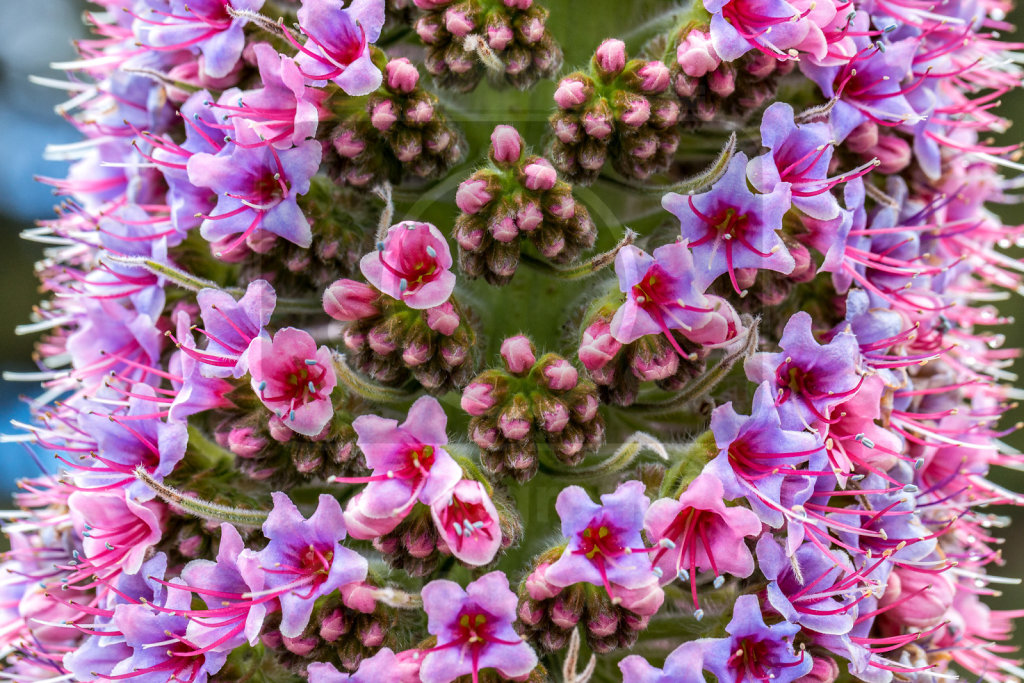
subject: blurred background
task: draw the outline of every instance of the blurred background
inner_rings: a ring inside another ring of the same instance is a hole
[[[18,232],[32,225],[34,219],[51,216],[55,199],[49,187],[33,181],[34,176],[62,176],[66,164],[45,161],[42,155],[45,144],[75,141],[79,136],[52,109],[65,98],[64,93],[30,84],[29,75],[49,75],[48,63],[74,57],[71,41],[84,33],[80,17],[87,4],[81,0],[36,0],[24,3],[2,0],[4,36],[0,44],[0,187],[5,188],[0,197],[0,367],[4,370],[34,370],[31,360],[33,336],[15,337],[13,326],[26,321],[38,295],[32,264],[42,255],[39,246],[18,239]],[[38,473],[38,468],[21,445],[0,443],[0,508],[8,507],[15,478]],[[1012,541],[1024,535],[1024,508],[1007,511],[1017,522],[1008,531],[1003,576],[1024,577],[1024,543]],[[33,391],[33,385],[0,382],[0,433],[8,431],[9,419],[22,419],[27,415],[19,396]],[[1002,144],[1019,142],[1024,135],[1024,91],[1004,98],[1002,113],[1022,122],[1003,137]],[[1006,304],[1002,313],[1016,316],[1019,322],[1010,329],[1002,329],[1012,347],[1024,347],[1024,298],[1018,297]],[[995,607],[1003,609],[1024,609],[1024,587],[1011,585],[1002,596],[989,601]],[[1024,491],[1024,472],[997,471],[992,478],[1013,490]],[[1010,225],[1024,223],[1024,205],[996,207]],[[1009,436],[1006,441],[1024,451],[1024,429]],[[1006,417],[1005,426],[1024,419],[1024,408],[1018,408]],[[1017,10],[1011,18],[1018,24],[1024,23],[1024,12]],[[1024,646],[1024,629],[1018,631],[1014,640]],[[545,0],[549,6],[572,0]],[[1018,372],[1024,372],[1024,364],[1018,364]]]

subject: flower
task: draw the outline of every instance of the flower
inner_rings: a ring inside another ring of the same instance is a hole
[[[623,677],[623,683],[700,683],[705,680],[703,673],[704,644],[699,641],[688,641],[671,652],[666,659],[663,667],[659,669],[651,665],[641,655],[630,655],[621,660],[618,665]]]
[[[384,0],[355,0],[347,6],[343,6],[342,0],[303,0],[298,13],[299,29],[307,39],[302,46],[286,31],[285,35],[299,51],[296,61],[304,76],[316,85],[321,85],[328,79],[351,96],[367,95],[377,89],[383,81],[382,73],[373,62],[368,47],[378,39],[384,23]]]
[[[337,383],[333,355],[326,346],[318,347],[308,332],[295,328],[282,328],[269,340],[263,337],[255,338],[246,353],[253,389],[264,404],[292,431],[309,436],[317,436],[326,427],[334,413],[331,395]]]
[[[346,537],[345,523],[340,504],[331,496],[321,493],[316,511],[306,520],[285,493],[275,492],[273,496],[274,506],[262,528],[264,536],[270,541],[256,556],[264,574],[266,590],[248,593],[246,597],[277,597],[282,611],[280,630],[285,637],[298,637],[308,624],[316,598],[327,595],[342,587],[366,579],[368,567],[366,559],[339,543]]]
[[[472,566],[482,566],[492,562],[502,544],[502,532],[497,511],[483,484],[475,480],[462,479],[455,484],[447,500],[442,497],[431,504],[431,515],[439,534],[452,554],[460,560]]]
[[[335,480],[367,483],[354,510],[361,515],[393,528],[418,501],[430,506],[447,499],[462,476],[461,468],[444,448],[448,442],[446,431],[447,415],[434,397],[424,396],[417,400],[409,410],[406,420],[400,426],[396,420],[365,414],[355,419],[352,425],[358,436],[357,443],[373,473],[370,477]]]
[[[422,589],[423,607],[428,616],[428,631],[437,637],[437,645],[429,650],[423,660],[419,675],[423,683],[447,683],[470,673],[476,681],[481,670],[492,668],[504,677],[517,679],[527,675],[538,665],[538,658],[533,649],[518,636],[512,625],[516,618],[516,597],[509,587],[508,579],[503,572],[491,572],[468,584],[465,590],[450,580],[434,580]]]
[[[752,511],[740,506],[726,506],[724,502],[724,489],[722,483],[712,474],[705,472],[696,477],[677,500],[657,499],[645,513],[644,526],[648,538],[652,543],[663,546],[654,554],[653,563],[662,574],[662,583],[669,583],[677,577],[690,579],[695,608],[699,608],[697,602],[696,571],[712,570],[717,577],[726,572],[742,578],[749,576],[754,572],[753,558],[743,539],[761,534],[761,521]],[[665,539],[671,543],[661,543]]]
[[[769,194],[755,195],[747,187],[746,173],[747,157],[739,152],[731,160],[725,173],[708,192],[691,197],[669,192],[662,200],[663,207],[680,219],[682,235],[693,252],[695,262],[706,265],[695,270],[699,286],[705,286],[724,273],[728,273],[733,288],[738,294],[742,292],[736,280],[736,268],[767,269],[786,274],[793,270],[795,262],[777,233],[782,227],[782,218],[791,205],[790,185],[781,181]]]
[[[726,627],[729,638],[716,639],[707,645],[704,654],[704,668],[721,680],[764,680],[769,678],[780,683],[789,683],[808,673],[812,665],[811,658],[803,652],[795,654],[792,639],[800,630],[799,626],[784,621],[770,626],[765,624],[757,595],[740,595],[735,602],[732,619]]]
[[[377,250],[364,256],[360,262],[360,269],[366,279],[375,287],[391,297],[402,301],[412,309],[425,309],[434,307],[446,302],[454,289],[456,278],[450,270],[453,263],[449,247],[438,229],[431,224],[408,221],[390,227],[383,241],[377,245]]]
[[[556,509],[561,520],[562,534],[570,541],[561,556],[547,570],[545,579],[555,585],[566,586],[582,582],[604,587],[613,602],[616,598],[615,587],[637,589],[656,581],[650,557],[640,534],[644,516],[650,504],[640,481],[628,481],[618,486],[614,493],[601,495],[601,506],[594,503],[584,489],[577,486],[565,487],[557,498]]]

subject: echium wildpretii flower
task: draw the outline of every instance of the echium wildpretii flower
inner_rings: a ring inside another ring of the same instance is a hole
[[[64,178],[44,178],[62,197],[55,215],[23,233],[47,248],[36,270],[45,298],[18,334],[38,334],[34,372],[5,374],[43,387],[0,442],[17,444],[42,472],[19,483],[15,510],[0,513],[10,549],[0,556],[0,679],[14,681],[475,683],[497,681],[799,683],[930,681],[960,676],[1009,683],[1023,674],[1007,640],[1017,617],[996,588],[1013,580],[996,531],[1008,519],[994,507],[1024,500],[998,483],[998,469],[1024,466],[1002,417],[1019,399],[1001,326],[1014,320],[1000,302],[1024,288],[1021,264],[1000,249],[1024,241],[1024,228],[1003,225],[993,205],[1017,202],[1019,150],[992,140],[1009,125],[996,107],[1022,80],[1003,2],[909,0],[682,0],[640,20],[634,3],[605,3],[589,22],[589,3],[555,0],[98,0],[66,81],[42,80],[70,93],[60,112],[84,138],[47,151],[71,164]],[[575,64],[561,77],[562,45]]]

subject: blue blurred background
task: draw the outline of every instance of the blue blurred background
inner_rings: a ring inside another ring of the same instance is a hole
[[[31,370],[32,337],[14,337],[12,327],[26,320],[38,296],[32,272],[33,264],[42,254],[40,247],[18,239],[19,231],[32,225],[33,220],[51,215],[55,200],[49,188],[32,180],[35,175],[62,176],[65,164],[43,161],[43,151],[45,144],[75,141],[77,134],[53,112],[53,107],[65,98],[65,94],[29,83],[29,75],[50,75],[47,63],[74,57],[71,41],[84,33],[80,18],[86,4],[80,0],[35,0],[31,2],[0,1],[4,34],[0,44],[0,187],[5,188],[0,197],[0,367],[6,370]],[[38,473],[38,468],[19,444],[0,444],[0,508],[7,506],[15,478]],[[8,431],[8,420],[26,416],[19,395],[34,391],[32,384],[0,383],[0,432]],[[1004,306],[1004,314],[1015,315],[1019,322],[1008,332],[1010,346],[1024,347],[1024,298],[1018,297]],[[1005,555],[1007,563],[1000,573],[1017,577],[1024,576],[1024,543],[1007,543]],[[1024,608],[1024,591],[1019,586],[1009,588],[1001,598],[992,599],[992,605],[1004,609]],[[1024,92],[1004,98],[1003,112],[1011,118],[1024,119]],[[993,476],[1001,484],[1024,491],[1024,472],[1000,471]],[[1024,206],[1017,205],[1002,211],[1008,223],[1024,223]],[[1024,511],[1013,510],[1017,525],[1006,534],[1011,540],[1024,532]],[[1006,440],[1024,451],[1024,433],[1018,431]],[[1007,417],[1006,424],[1024,419],[1024,410],[1019,408]],[[1015,128],[1002,141],[1008,143],[1019,142],[1021,135]],[[578,1],[582,0],[547,0],[548,5]],[[1021,24],[1024,16],[1018,9],[1015,23]],[[1016,640],[1024,644],[1022,633],[1018,632]]]

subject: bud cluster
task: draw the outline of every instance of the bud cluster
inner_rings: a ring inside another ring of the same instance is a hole
[[[679,144],[679,134],[675,127],[680,119],[680,103],[670,90],[670,70],[660,61],[628,60],[622,40],[608,39],[599,46],[591,62],[589,73],[575,72],[561,80],[553,97],[558,109],[549,119],[555,138],[551,145],[551,156],[557,168],[574,182],[588,184],[595,181],[609,156],[618,174],[640,181],[668,168]]]
[[[355,368],[384,384],[395,386],[403,385],[412,377],[430,392],[440,394],[466,385],[474,369],[473,354],[475,335],[462,306],[452,297],[439,305],[423,309],[412,308],[402,301],[383,294],[372,285],[341,278],[324,292],[324,309],[332,318],[346,323],[342,333],[343,343],[349,351],[348,359]]]
[[[577,370],[565,359],[551,352],[537,359],[533,343],[525,336],[519,335],[505,340],[500,347],[505,369],[492,368],[475,377],[464,390],[461,402],[462,408],[472,416],[469,427],[469,438],[482,449],[481,463],[495,474],[508,474],[521,482],[531,479],[538,470],[538,445],[546,443],[557,459],[568,464],[576,464],[602,444],[604,433],[604,422],[598,411],[599,404],[595,384],[579,377]]]
[[[332,173],[338,181],[357,187],[369,187],[386,180],[395,183],[408,178],[431,178],[441,176],[464,156],[465,146],[461,133],[447,118],[441,109],[436,96],[419,85],[419,71],[409,59],[403,57],[389,60],[384,67],[384,79],[380,88],[368,97],[365,108],[350,115],[336,128],[331,137],[331,145],[335,153]]]
[[[423,13],[414,22],[415,31],[428,50],[423,63],[441,86],[465,92],[474,89],[486,72],[490,72],[499,80],[520,89],[527,89],[543,78],[551,78],[562,65],[562,50],[546,27],[548,10],[530,0],[502,0],[498,3],[481,0],[413,0]]]
[[[688,126],[698,126],[725,115],[744,117],[758,110],[775,95],[779,79],[792,71],[796,62],[792,60],[783,60],[761,51],[753,50],[733,61],[722,61],[713,46],[710,33],[705,29],[693,28],[678,35],[675,61],[670,65],[672,87],[682,103],[681,121]]]
[[[456,203],[462,212],[456,220],[454,234],[459,247],[459,264],[468,277],[484,277],[490,284],[503,285],[512,279],[520,260],[520,239],[525,236],[543,256],[557,263],[568,263],[577,259],[580,252],[593,246],[596,238],[596,229],[586,208],[573,198],[570,185],[558,179],[555,169],[547,159],[536,155],[524,154],[524,142],[513,126],[499,125],[491,135],[490,164],[462,182],[456,195]]]

